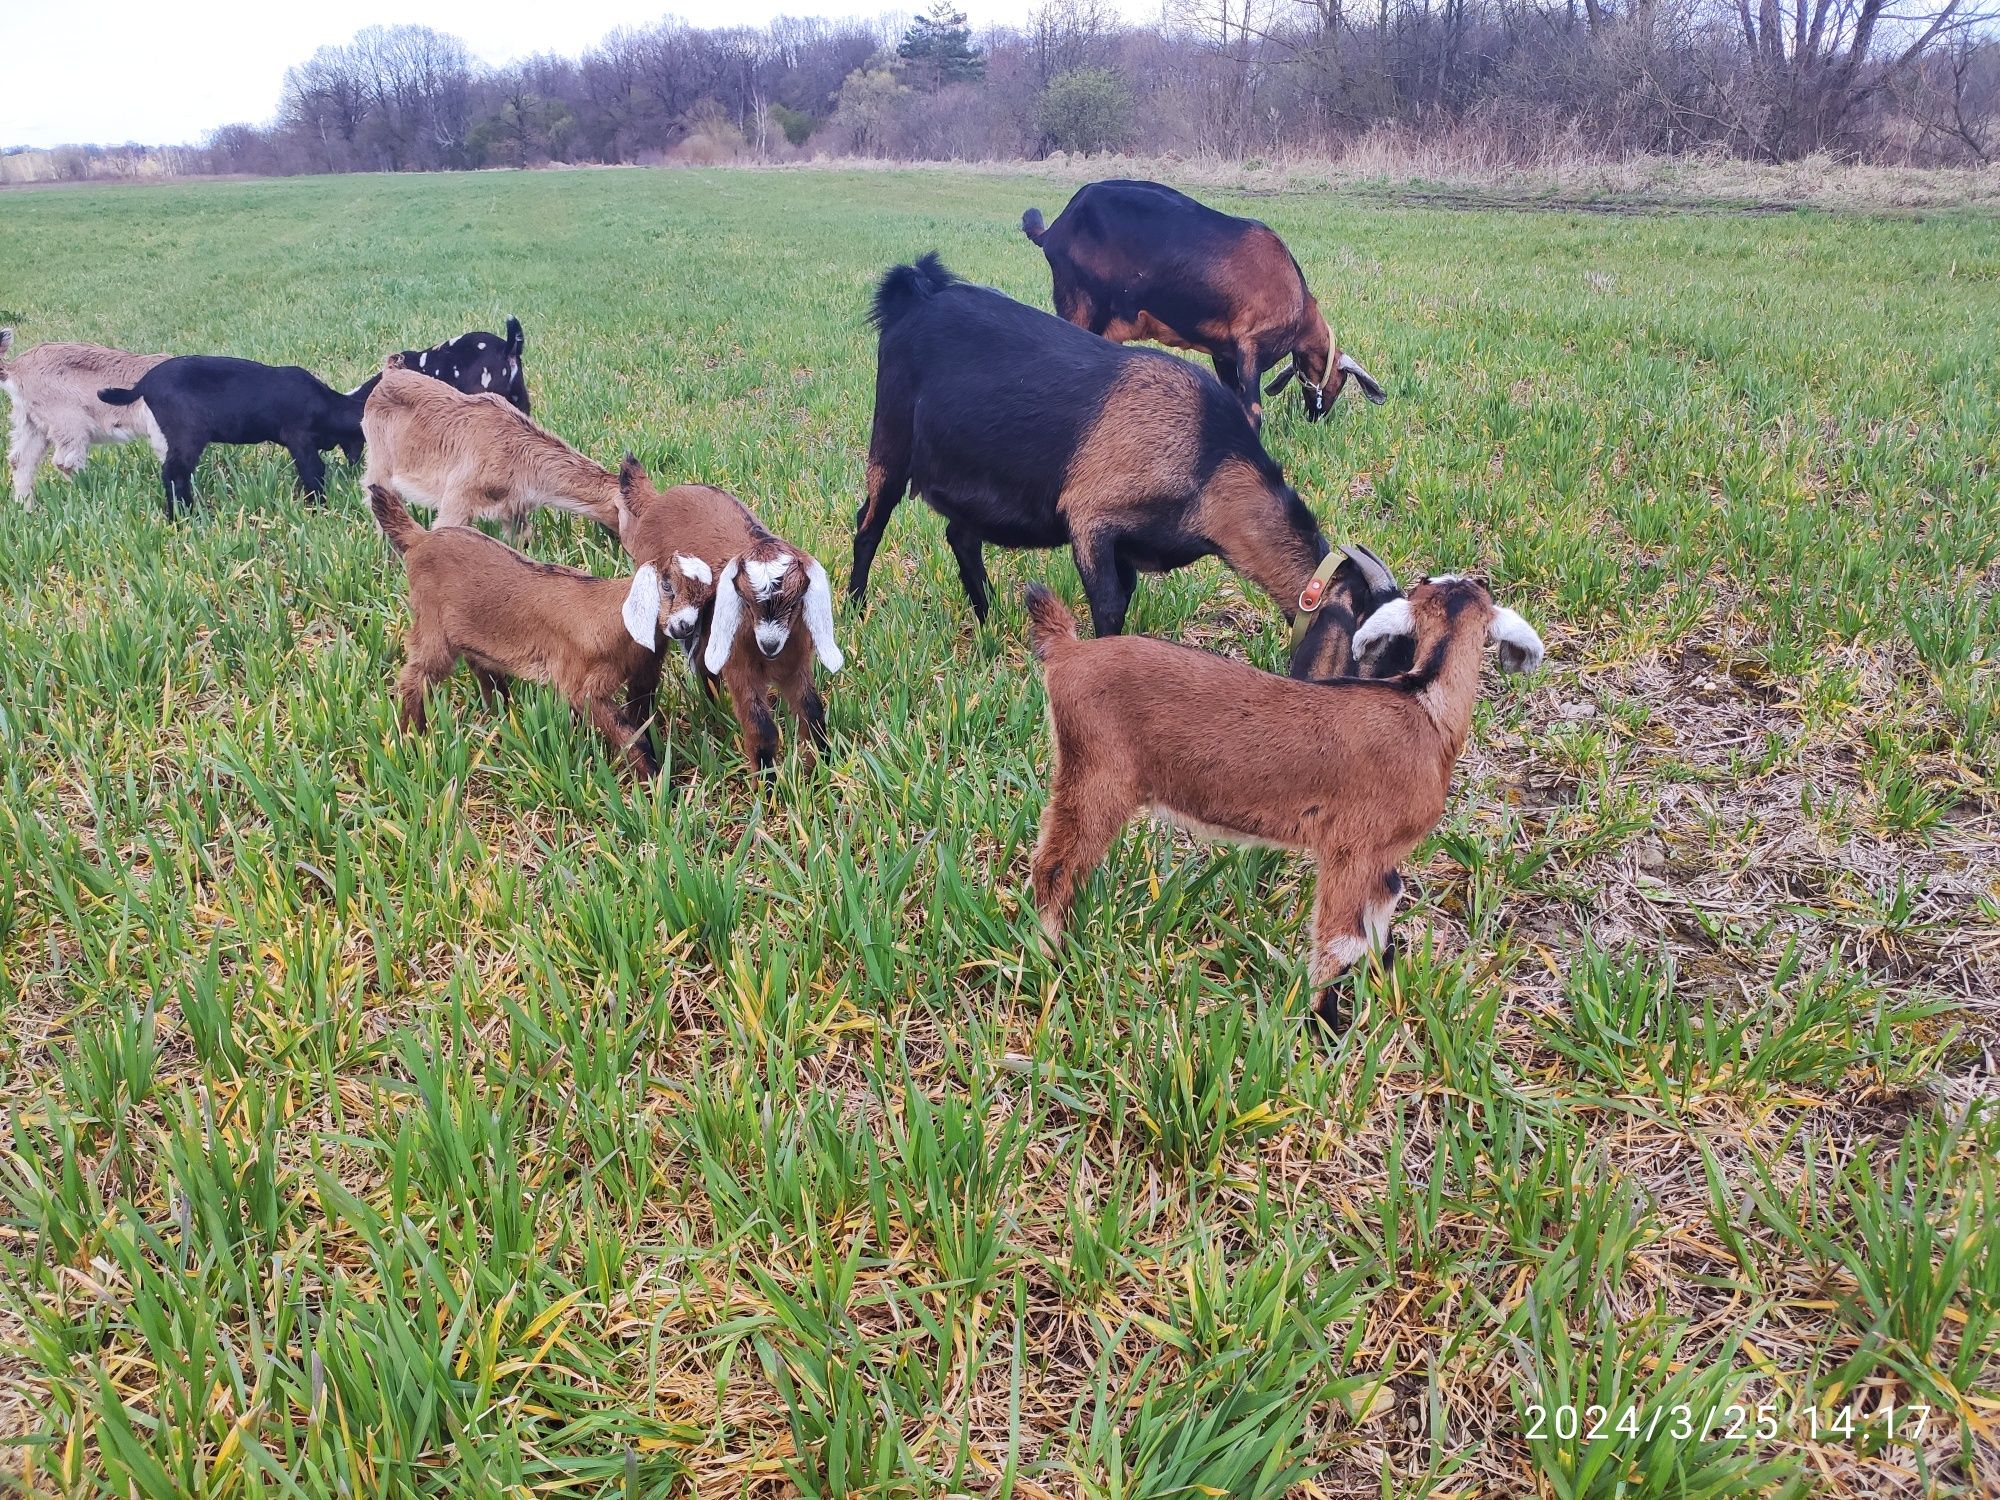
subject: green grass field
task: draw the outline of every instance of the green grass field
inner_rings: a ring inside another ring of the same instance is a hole
[[[2000,239],[1992,219],[1448,212],[1330,195],[1210,195],[1286,234],[1341,336],[1392,391],[1308,428],[1287,392],[1265,438],[1333,537],[1366,540],[1404,574],[1480,567],[1549,641],[1544,672],[1489,686],[1445,821],[1416,857],[1393,971],[1355,981],[1361,1020],[1337,1047],[1305,1029],[1305,861],[1131,827],[1082,896],[1066,954],[1043,958],[1023,890],[1048,761],[1040,685],[1022,644],[1021,583],[1079,592],[1066,554],[996,554],[993,627],[974,627],[934,515],[912,503],[893,521],[865,616],[840,607],[848,670],[827,684],[833,752],[755,785],[723,714],[677,685],[662,695],[668,779],[636,789],[546,691],[490,712],[461,675],[418,740],[394,726],[404,584],[343,464],[324,512],[304,508],[278,450],[211,450],[194,521],[166,525],[150,453],[100,449],[74,484],[45,471],[32,513],[0,500],[0,1256],[0,1419],[7,1483],[61,1495],[1563,1496],[1963,1495],[2000,1483],[2000,1124],[1992,1111],[2000,990]],[[1046,307],[1047,268],[1014,225],[1067,188],[1000,175],[605,171],[18,192],[0,198],[0,316],[29,344],[59,337],[308,364],[345,388],[392,350],[523,317],[537,417],[592,456],[731,487],[843,579],[872,403],[866,293],[884,266],[936,246],[956,270]],[[1284,633],[1269,605],[1213,562],[1140,586],[1132,628],[1279,665]],[[601,534],[545,515],[527,550],[611,574],[624,565]]]

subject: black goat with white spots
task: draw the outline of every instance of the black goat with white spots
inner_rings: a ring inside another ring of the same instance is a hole
[[[507,318],[505,337],[484,331],[472,331],[422,350],[402,351],[403,367],[435,378],[466,394],[490,393],[501,396],[525,415],[530,414],[530,402],[522,362],[524,335],[518,317]],[[366,381],[357,393],[365,401],[379,376]]]

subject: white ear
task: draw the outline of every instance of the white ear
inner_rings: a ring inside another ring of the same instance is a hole
[[[622,607],[623,622],[633,640],[642,646],[652,650],[657,644],[662,596],[659,574],[653,564],[647,564],[638,569]]]
[[[1490,635],[1499,644],[1499,658],[1502,669],[1511,672],[1531,672],[1537,669],[1544,659],[1544,645],[1538,635],[1519,614],[1508,608],[1497,608],[1490,627]]]
[[[838,673],[844,665],[844,657],[835,641],[833,631],[833,608],[829,581],[823,566],[816,560],[809,560],[807,566],[808,587],[805,594],[803,612],[804,620],[819,657],[829,673]]]
[[[703,660],[704,665],[709,674],[719,676],[728,659],[738,633],[741,617],[741,603],[734,585],[739,571],[740,559],[732,559],[725,567],[718,582]]]
[[[701,583],[710,583],[713,578],[712,570],[706,561],[698,557],[676,553],[675,559],[684,575]]]
[[[1359,660],[1384,645],[1393,637],[1413,635],[1416,626],[1407,598],[1397,598],[1382,605],[1355,631],[1351,643],[1353,654]]]

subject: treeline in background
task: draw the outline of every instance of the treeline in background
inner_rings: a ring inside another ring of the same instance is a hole
[[[1474,0],[1172,0],[1156,22],[1134,25],[1104,0],[1050,0],[1020,29],[974,30],[948,0],[911,22],[781,18],[764,27],[698,28],[673,19],[612,33],[581,57],[542,55],[497,67],[483,66],[458,38],[418,26],[371,27],[288,70],[275,122],[226,126],[199,147],[68,147],[0,159],[12,178],[206,173],[271,175],[587,163],[711,163],[839,157],[975,161],[1109,153],[1232,159],[1343,153],[1371,138],[1475,137],[1495,160],[1705,153],[1780,163],[1823,152],[1861,161],[1947,166],[1988,164],[2000,150],[2000,35],[1973,0]]]

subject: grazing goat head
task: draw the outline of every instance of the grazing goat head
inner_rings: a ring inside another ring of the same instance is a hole
[[[1301,680],[1320,680],[1345,676],[1389,677],[1410,669],[1414,652],[1407,638],[1378,638],[1369,660],[1361,661],[1352,647],[1356,629],[1382,607],[1405,596],[1387,565],[1368,548],[1359,544],[1342,544],[1322,565],[1300,594],[1287,675]]]
[[[1385,389],[1350,354],[1332,349],[1330,343],[1315,348],[1302,346],[1294,351],[1292,362],[1280,370],[1268,388],[1267,394],[1276,395],[1295,375],[1300,383],[1307,421],[1316,422],[1325,416],[1351,376],[1371,404],[1382,404],[1388,398]]]

